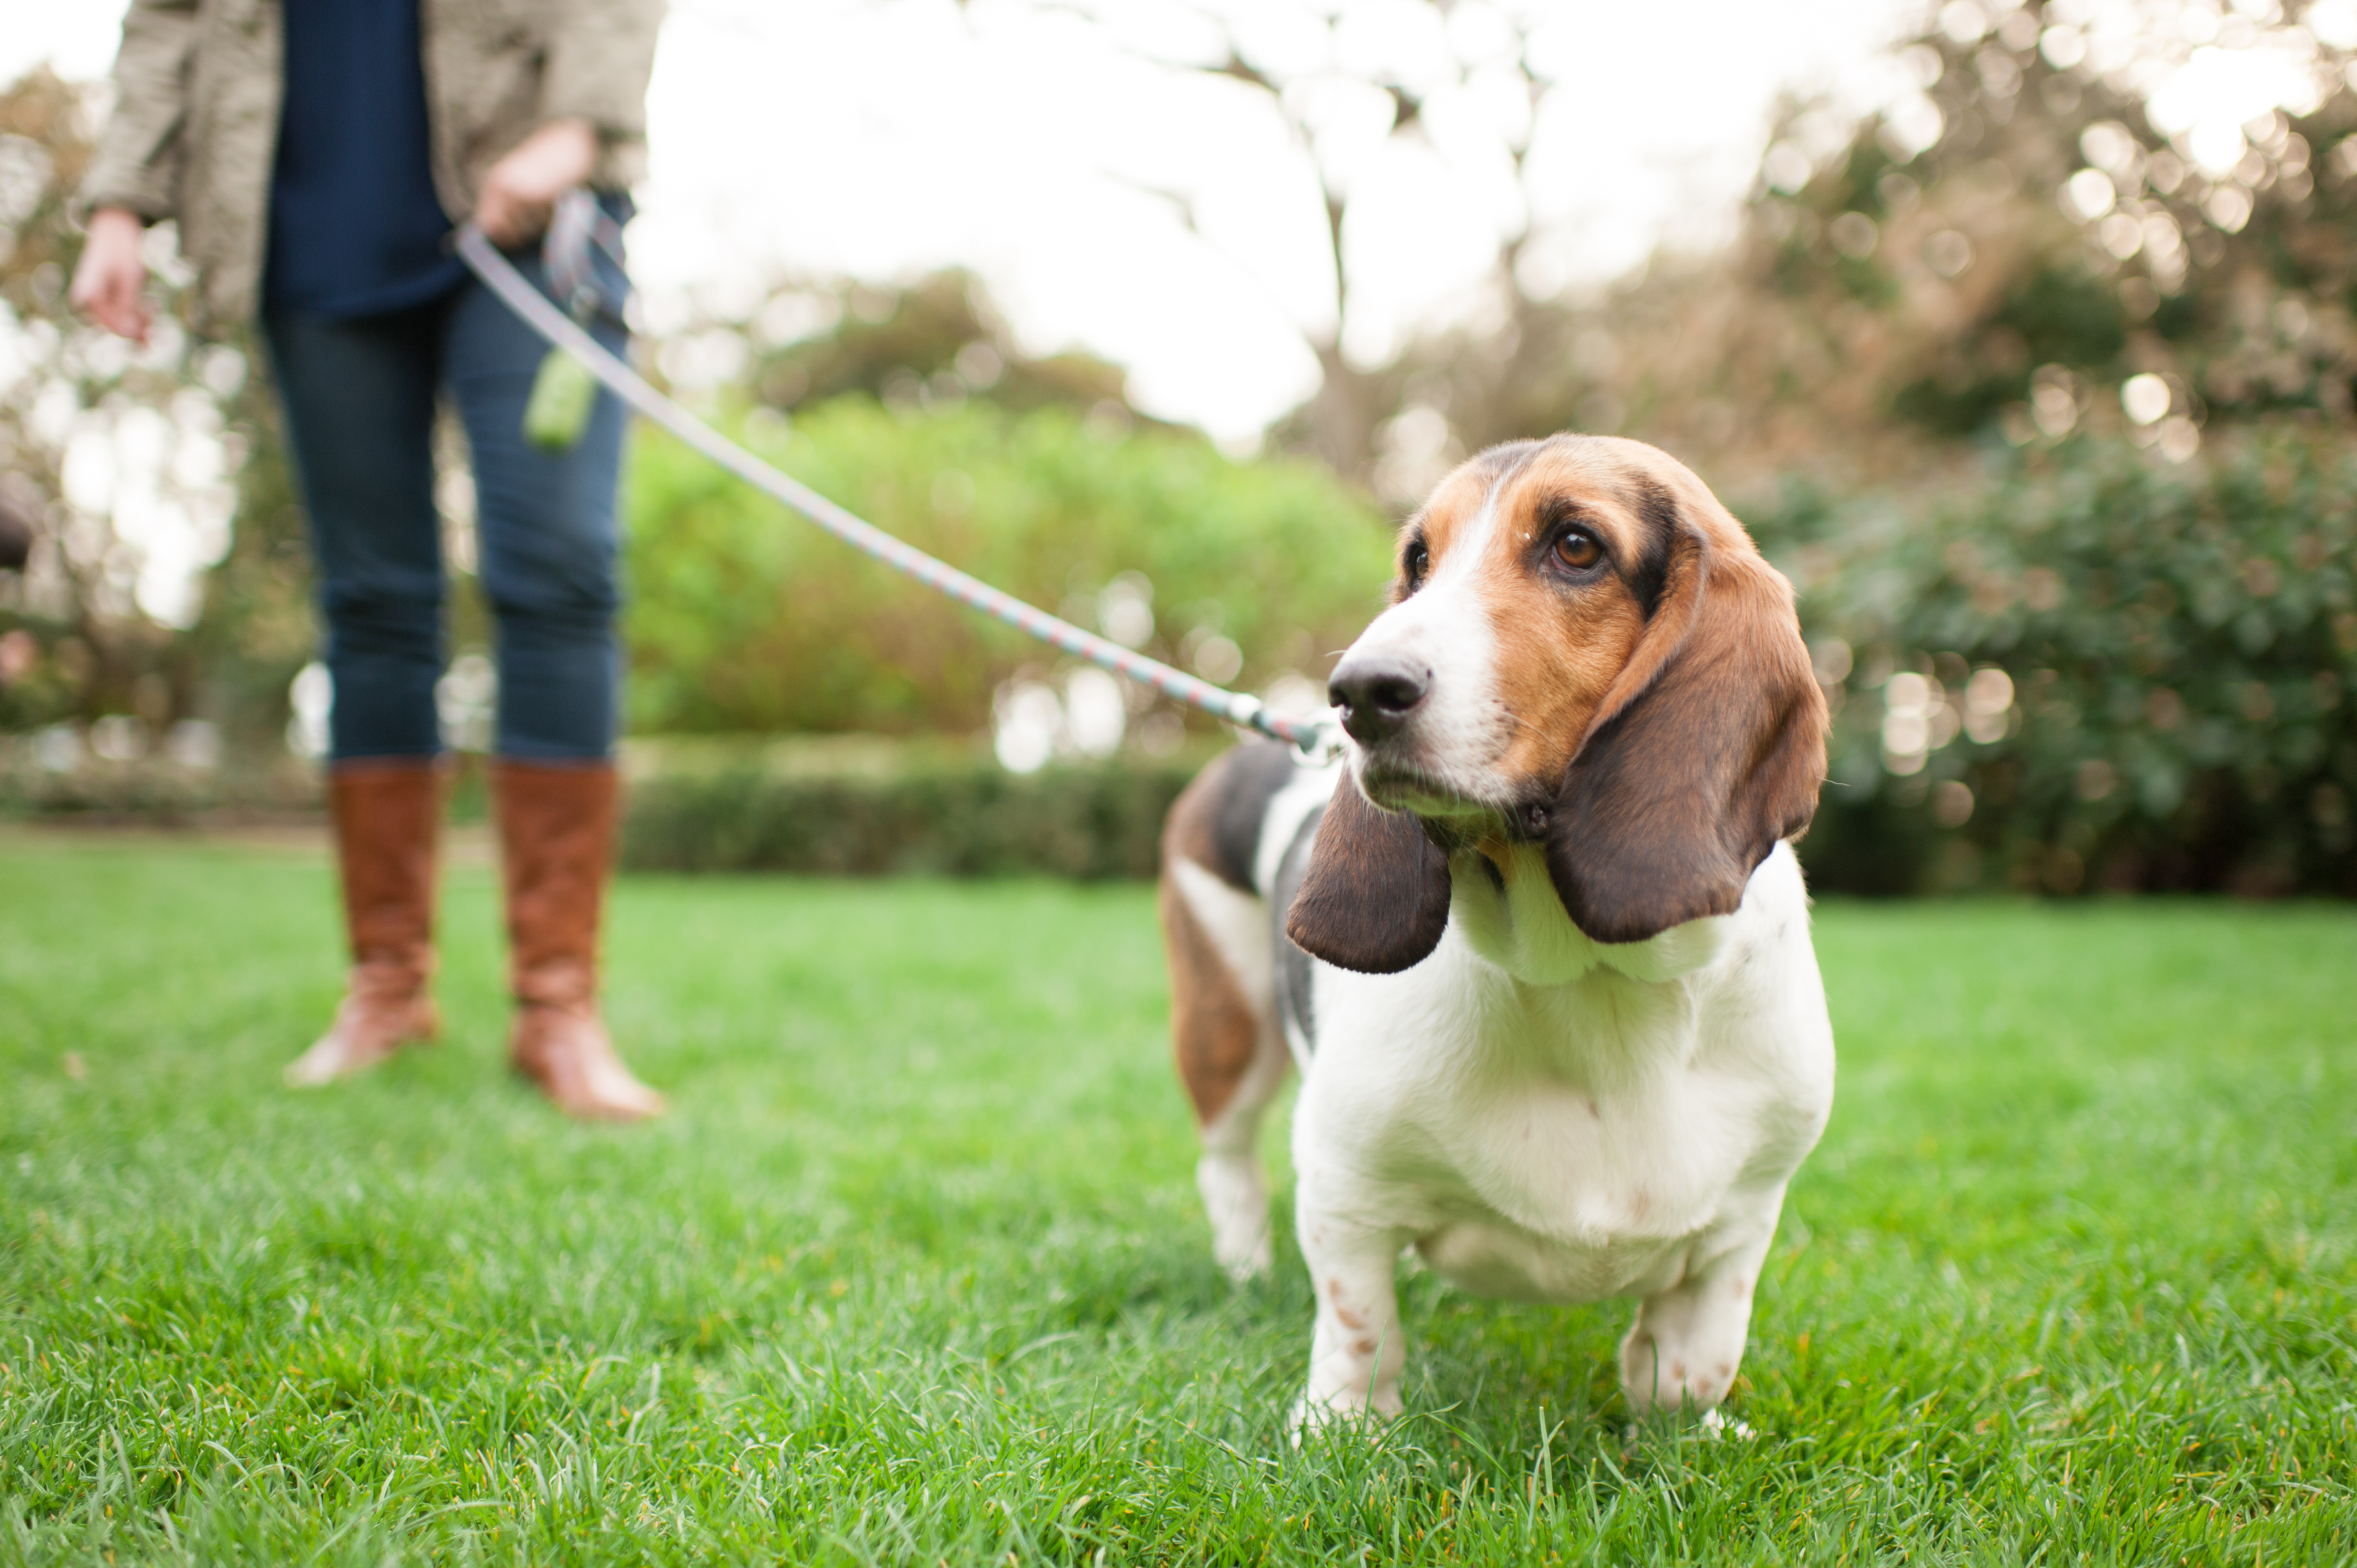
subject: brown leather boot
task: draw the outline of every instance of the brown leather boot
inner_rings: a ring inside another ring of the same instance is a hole
[[[511,1050],[511,1062],[569,1114],[585,1119],[626,1121],[650,1116],[665,1109],[662,1098],[633,1077],[614,1052],[597,1004],[597,958],[602,897],[609,873],[619,792],[618,772],[609,765],[547,765],[502,758],[494,765],[493,785],[503,852],[504,884],[511,943],[511,988],[517,1005]]]
[[[426,989],[435,963],[432,943],[436,873],[436,840],[441,804],[443,770],[435,758],[397,757],[338,764],[329,776],[329,793],[348,933],[353,961],[347,992],[327,1033],[283,1072],[288,1085],[316,1087],[372,1066],[408,1043],[431,1039],[439,1025]]]

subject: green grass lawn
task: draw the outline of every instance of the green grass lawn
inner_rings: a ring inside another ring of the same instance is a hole
[[[326,865],[301,854],[17,837],[0,842],[0,1557],[34,1561],[249,1560],[1068,1562],[2338,1562],[2357,1552],[2357,918],[2345,909],[2189,904],[1831,906],[1817,927],[1844,1066],[1832,1128],[1792,1187],[1734,1407],[1757,1435],[1713,1443],[1677,1423],[1630,1427],[1610,1369],[1628,1305],[1557,1310],[1478,1301],[1411,1279],[1409,1416],[1383,1440],[1287,1445],[1282,1419],[1304,1369],[1311,1300],[1283,1228],[1275,1280],[1238,1292],[1212,1267],[1192,1185],[1192,1133],[1165,1058],[1165,983],[1146,888],[639,878],[619,891],[608,1012],[633,1060],[674,1099],[670,1118],[637,1130],[570,1126],[504,1075],[490,875],[461,870],[445,899],[447,1043],[334,1091],[296,1095],[275,1079],[336,999],[339,944]]]

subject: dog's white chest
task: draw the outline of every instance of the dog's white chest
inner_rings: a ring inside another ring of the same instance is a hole
[[[1653,983],[1599,969],[1569,984],[1531,988],[1449,943],[1422,970],[1383,981],[1353,976],[1319,992],[1330,1017],[1304,1100],[1296,1156],[1351,1168],[1371,1208],[1390,1211],[1429,1264],[1454,1283],[1483,1295],[1579,1302],[1663,1290],[1684,1273],[1695,1241],[1750,1201],[1744,1172],[1763,1164],[1782,1166],[1775,1149],[1792,1134],[1813,1135],[1816,1113],[1801,1128],[1783,1108],[1820,1097],[1749,1060],[1733,1064],[1709,1047],[1717,972]]]
[[[1727,1086],[1691,1070],[1671,1070],[1636,1085],[1609,1089],[1548,1081],[1503,1086],[1485,1099],[1436,1109],[1430,1129],[1448,1151],[1447,1175],[1426,1176],[1436,1224],[1416,1239],[1425,1260],[1453,1282],[1480,1294],[1545,1300],[1590,1300],[1657,1289],[1679,1274],[1688,1243],[1713,1222],[1750,1145]]]

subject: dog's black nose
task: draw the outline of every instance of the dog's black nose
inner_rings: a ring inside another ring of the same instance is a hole
[[[1373,745],[1394,735],[1428,693],[1431,679],[1430,669],[1395,658],[1381,656],[1355,656],[1344,659],[1329,680],[1329,701],[1342,710],[1342,724],[1350,735],[1362,745]]]

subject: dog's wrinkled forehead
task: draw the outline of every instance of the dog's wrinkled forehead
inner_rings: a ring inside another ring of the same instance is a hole
[[[1408,535],[1426,548],[1433,569],[1478,569],[1469,552],[1498,564],[1520,558],[1538,532],[1574,519],[1598,536],[1649,610],[1681,515],[1680,497],[1701,484],[1684,466],[1653,447],[1614,437],[1567,435],[1495,446],[1469,460],[1441,482],[1408,526]]]

